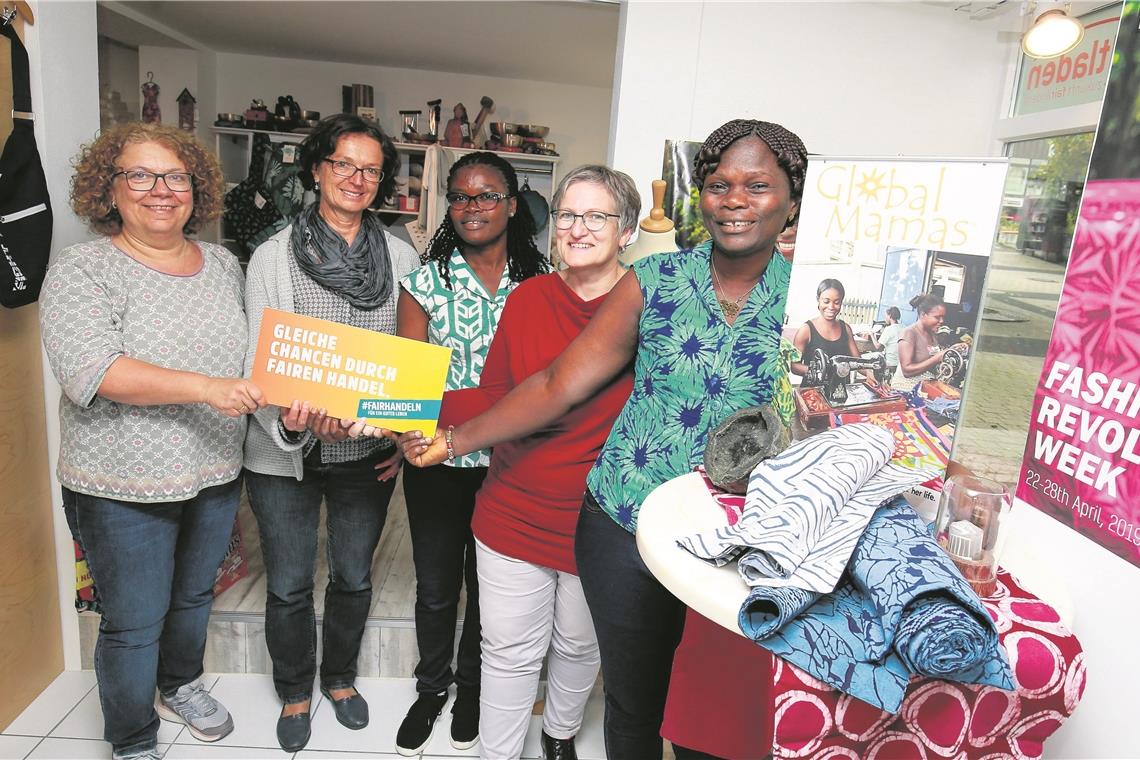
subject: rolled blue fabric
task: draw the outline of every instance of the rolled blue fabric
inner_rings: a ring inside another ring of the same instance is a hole
[[[821,595],[817,593],[790,587],[753,587],[739,613],[739,626],[744,634],[755,641],[767,638],[814,604]]]
[[[789,589],[754,588],[740,609],[741,630],[760,645],[835,688],[889,712],[899,711],[911,674],[1012,689],[1014,685],[1006,655],[988,612],[948,557],[937,545],[921,519],[900,496],[879,509],[871,520],[837,589],[803,606],[805,599],[786,594]]]
[[[909,670],[924,676],[956,680],[968,680],[956,676],[970,672],[985,661],[991,629],[988,614],[985,620],[980,620],[955,600],[937,594],[916,600],[902,614],[893,647]]]

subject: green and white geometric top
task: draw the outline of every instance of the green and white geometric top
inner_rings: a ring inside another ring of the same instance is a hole
[[[509,279],[508,267],[504,267],[497,290],[493,295],[489,294],[457,249],[452,252],[449,264],[450,287],[442,280],[436,262],[428,262],[403,278],[400,284],[423,308],[428,318],[428,342],[453,349],[445,387],[447,391],[477,387],[487,354],[507,297],[517,285]],[[490,449],[485,449],[456,457],[454,467],[490,466]]]

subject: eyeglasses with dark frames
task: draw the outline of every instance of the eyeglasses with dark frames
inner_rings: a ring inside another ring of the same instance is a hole
[[[576,219],[582,219],[583,223],[587,230],[594,232],[602,231],[610,218],[619,219],[621,215],[598,211],[589,211],[578,214],[562,209],[556,209],[551,212],[551,216],[557,229],[568,230],[573,227]]]
[[[128,187],[133,191],[148,192],[154,188],[158,180],[162,179],[168,189],[173,192],[186,192],[193,189],[193,174],[186,172],[178,172],[156,173],[140,169],[118,171],[110,176],[112,180],[120,175],[124,176]]]
[[[444,196],[452,210],[460,211],[468,207],[469,203],[474,201],[478,209],[484,211],[489,211],[493,209],[502,201],[511,197],[511,195],[497,192],[485,192],[475,195],[469,195],[457,192],[449,192]]]
[[[332,172],[337,176],[344,178],[351,178],[358,172],[362,174],[364,180],[371,183],[378,183],[384,178],[384,173],[381,168],[373,167],[359,167],[347,161],[326,158],[322,160],[330,165]]]

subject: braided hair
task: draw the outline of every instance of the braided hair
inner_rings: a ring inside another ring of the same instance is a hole
[[[508,277],[512,282],[519,283],[533,276],[550,271],[549,263],[536,246],[534,239],[537,232],[535,222],[525,202],[520,202],[513,217],[509,218],[506,232]],[[452,222],[450,214],[445,214],[443,221],[429,243],[426,251],[421,257],[421,263],[435,262],[439,274],[446,286],[450,288],[450,261],[452,252],[464,244]],[[473,152],[463,156],[451,166],[448,177],[449,189],[460,169],[471,166],[484,166],[492,168],[501,174],[507,186],[509,197],[517,198],[519,191],[517,175],[511,164],[501,157],[491,152]]]
[[[762,140],[774,153],[778,163],[788,177],[791,189],[791,199],[797,203],[802,197],[807,163],[806,149],[801,139],[795,134],[778,124],[756,120],[736,119],[726,123],[711,133],[702,146],[694,160],[694,180],[702,189],[706,177],[716,170],[726,149],[737,140],[753,136]],[[799,211],[797,207],[796,216],[785,224],[785,229],[797,222]]]

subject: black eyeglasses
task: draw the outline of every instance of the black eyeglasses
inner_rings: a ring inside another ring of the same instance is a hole
[[[451,209],[459,211],[467,208],[470,202],[474,201],[478,209],[484,211],[489,211],[495,208],[499,202],[511,197],[511,195],[497,192],[484,192],[477,195],[471,195],[455,192],[448,192],[445,197]]]
[[[557,229],[568,230],[574,226],[575,220],[581,218],[587,230],[595,232],[602,230],[610,218],[618,219],[621,215],[597,211],[589,211],[579,214],[561,209],[557,209],[551,212],[551,216]]]
[[[373,183],[378,183],[383,179],[384,175],[382,169],[374,167],[358,167],[349,162],[341,160],[335,160],[326,158],[322,160],[331,165],[332,172],[336,175],[343,178],[351,178],[359,171],[362,175],[364,180]]]
[[[168,189],[173,192],[186,192],[191,190],[193,185],[193,175],[185,172],[156,173],[138,169],[120,171],[111,175],[112,180],[121,175],[125,177],[128,187],[135,191],[149,192],[154,188],[158,180],[162,179]]]

